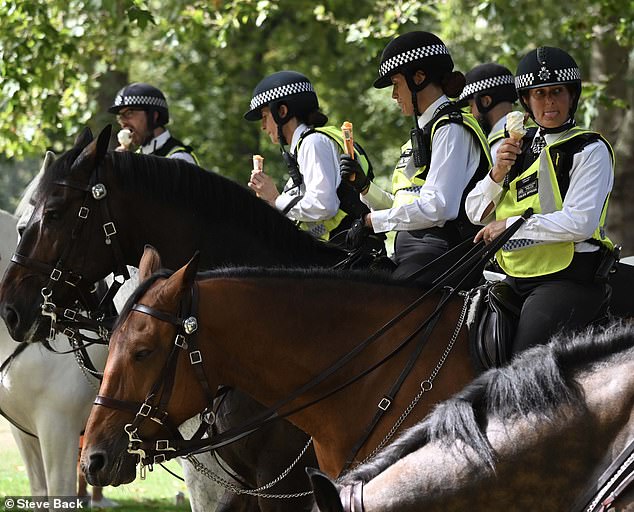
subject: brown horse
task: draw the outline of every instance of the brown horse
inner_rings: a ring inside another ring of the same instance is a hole
[[[634,441],[634,327],[616,324],[602,332],[590,330],[580,335],[557,339],[546,345],[535,347],[517,357],[510,366],[485,373],[451,399],[438,405],[435,411],[369,462],[349,473],[336,485],[316,471],[311,477],[319,510],[323,512],[373,512],[530,511],[569,511],[573,512],[607,510],[599,505],[613,493],[617,498],[615,511],[634,510],[634,486],[619,495],[619,485],[627,490],[627,476],[634,473],[632,449]],[[620,467],[620,477],[604,488],[597,482],[609,481]]]
[[[35,211],[22,233],[22,239],[0,285],[0,313],[14,339],[35,342],[43,340],[51,328],[50,317],[42,316],[43,288],[51,290],[49,299],[61,311],[74,309],[96,282],[113,272],[121,273],[125,265],[138,265],[145,243],[151,243],[162,251],[166,267],[177,268],[184,264],[195,250],[201,250],[201,268],[242,264],[273,266],[332,266],[346,256],[342,251],[317,241],[243,187],[219,175],[178,160],[125,153],[107,153],[110,131],[109,126],[94,140],[88,128],[79,135],[73,148],[53,161],[45,170],[34,196]],[[307,436],[290,425],[280,422],[257,434],[259,439],[226,447],[219,452],[251,487],[257,487],[274,479],[290,464],[306,444]],[[262,409],[251,399],[232,391],[222,403],[222,410],[230,410],[230,415],[219,414],[216,425],[223,430]],[[270,492],[287,492],[291,488],[307,486],[306,476],[299,466]],[[298,510],[297,500],[268,500],[259,502],[264,511]],[[314,455],[309,449],[301,463],[314,464]],[[51,280],[53,268],[60,270],[61,279]],[[234,503],[227,505],[227,510],[237,510]],[[92,305],[84,302],[83,309],[92,310]]]
[[[464,319],[464,300],[451,297],[428,337],[419,332],[438,304],[440,293],[426,298],[376,340],[360,349],[361,343],[422,296],[419,288],[388,280],[369,280],[366,275],[344,277],[331,271],[280,271],[249,269],[232,269],[205,274],[197,283],[199,305],[197,337],[208,384],[212,389],[221,382],[245,391],[264,404],[270,406],[318,376],[351,351],[360,352],[278,411],[280,415],[294,411],[289,420],[312,436],[320,467],[331,475],[340,474],[353,447],[377,411],[377,403],[386,411],[356,456],[360,462],[383,441],[407,408],[414,409],[402,422],[403,427],[423,418],[434,403],[458,390],[474,377],[466,336],[460,318]],[[94,407],[88,423],[82,459],[88,480],[96,484],[123,483],[134,479],[136,457],[127,453],[128,437],[123,428],[135,415],[108,407],[114,403],[143,401],[164,366],[174,339],[175,326],[132,308],[134,302],[170,314],[176,314],[195,280],[195,260],[166,279],[166,274],[155,274],[138,288],[121,314],[113,334],[100,395],[106,398],[96,400],[103,406]],[[206,407],[201,385],[183,357],[178,360],[171,398],[165,407],[169,418],[177,423]],[[388,401],[384,396],[409,361],[415,362],[400,391]],[[140,267],[145,276],[156,268],[157,255],[147,250]],[[142,439],[155,439],[165,433],[145,423],[140,430]],[[385,361],[368,374],[364,373],[379,361]],[[313,401],[317,402],[299,411],[295,408]],[[354,376],[364,374],[358,381],[348,382]],[[418,394],[421,403],[411,405]]]

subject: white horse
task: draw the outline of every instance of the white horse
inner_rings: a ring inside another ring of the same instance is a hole
[[[99,386],[98,380],[80,367],[73,354],[52,354],[41,344],[30,344],[13,359],[12,355],[19,345],[9,336],[4,322],[0,322],[0,365],[11,358],[0,375],[0,409],[12,424],[11,430],[26,468],[32,496],[71,496],[76,494],[78,444],[79,436],[85,425]],[[19,218],[0,210],[0,275],[3,275],[15,249],[18,238],[17,229],[26,224],[32,212],[29,202],[42,172],[41,170],[25,191],[16,212]],[[185,480],[190,494],[190,503],[194,512],[205,512],[214,509],[220,493],[217,486],[186,463],[184,467]],[[91,358],[97,369],[104,369],[108,347],[96,345],[88,349]],[[122,304],[134,288],[134,281],[124,285],[116,297],[117,306]],[[211,471],[218,472],[218,465],[211,455],[205,454],[198,457]],[[69,350],[69,343],[61,336],[50,344],[57,350]],[[196,429],[196,420],[191,420],[180,428],[184,435],[192,434]],[[54,154],[47,152],[42,170],[52,162]]]
[[[76,363],[72,354],[53,356],[41,344],[29,345],[18,355],[7,363],[0,377],[0,408],[11,422],[21,427],[24,431],[12,425],[11,430],[26,467],[32,495],[36,496],[53,495],[75,495],[77,481],[76,470],[79,436],[85,425],[98,385],[97,379],[85,375]],[[0,210],[0,270],[3,274],[15,248],[17,239],[16,228],[17,218],[6,212]],[[4,323],[0,323],[0,361],[7,361],[19,345],[8,334]],[[102,347],[89,348],[90,356],[96,364],[104,364],[108,352]],[[59,339],[52,343],[59,351],[67,347]]]

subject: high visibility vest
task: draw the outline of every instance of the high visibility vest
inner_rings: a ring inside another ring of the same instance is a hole
[[[332,218],[320,221],[310,222],[301,221],[298,224],[300,228],[310,233],[317,238],[326,241],[330,239],[331,232],[336,229],[347,215],[347,213],[341,207]],[[336,143],[343,153],[345,150],[345,145],[341,129],[334,126],[325,126],[308,129],[304,132],[298,141],[295,152],[295,157],[299,149],[300,145],[306,137],[315,132],[324,134]],[[373,177],[371,164],[365,152],[361,146],[355,142],[355,157],[360,163],[365,174]],[[359,203],[358,194],[353,195]],[[341,195],[338,193],[341,202]]]
[[[510,181],[509,185],[495,211],[497,220],[521,215],[529,208],[533,208],[534,213],[550,213],[562,210],[564,197],[568,187],[570,167],[572,163],[572,156],[593,141],[600,140],[608,146],[614,173],[614,153],[609,143],[599,134],[574,126],[558,140],[544,148],[536,161]],[[512,240],[496,253],[496,259],[501,267],[508,275],[521,278],[548,275],[567,268],[574,257],[574,242],[568,241],[534,244],[527,240]],[[603,205],[599,224],[588,242],[613,248],[613,244],[605,233],[605,223],[609,197],[609,193]],[[564,145],[577,147],[572,151],[566,151]]]
[[[491,147],[497,142],[502,139],[506,138],[505,135],[505,131],[506,130],[502,129],[495,132],[491,132],[488,136],[487,139],[489,146],[490,147]]]
[[[196,165],[200,165],[197,157],[193,151],[192,147],[186,145],[179,140],[173,137],[171,137],[165,141],[167,142],[151,154],[156,156],[160,156],[169,158],[172,155],[179,152],[184,152],[190,154],[195,161]],[[139,147],[136,152],[141,153],[141,149]]]
[[[413,203],[419,196],[420,190],[425,183],[428,170],[428,164],[418,168],[412,168],[410,162],[412,158],[411,140],[401,147],[401,156],[393,172],[392,181],[393,207]],[[475,174],[478,178],[474,181],[473,185],[490,170],[492,163],[488,143],[482,130],[475,118],[471,115],[463,111],[448,113],[431,122],[431,129],[428,141],[428,152],[431,156],[431,143],[437,128],[450,122],[460,123],[474,135],[480,144],[482,157]]]

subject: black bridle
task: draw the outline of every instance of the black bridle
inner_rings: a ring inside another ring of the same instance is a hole
[[[69,179],[55,180],[54,184],[86,192],[82,205],[79,209],[71,234],[71,240],[63,249],[62,253],[54,264],[39,261],[16,252],[12,256],[11,261],[36,272],[48,276],[48,281],[41,291],[43,299],[41,306],[42,315],[50,318],[51,324],[48,337],[43,343],[50,350],[56,352],[50,345],[56,334],[61,333],[74,340],[77,346],[69,352],[84,350],[87,345],[96,343],[107,344],[113,319],[107,317],[107,312],[112,309],[112,300],[123,283],[130,278],[117,235],[118,233],[108,206],[106,187],[99,177],[100,165],[96,165],[87,183],[82,183]],[[115,262],[113,282],[100,301],[96,298],[97,283],[88,282],[81,273],[66,267],[66,263],[73,252],[81,250],[79,242],[90,215],[95,210],[101,210],[102,226],[105,236],[105,245],[112,249]],[[63,285],[72,289],[79,305],[76,309],[60,307],[55,304],[53,295]],[[98,334],[98,339],[82,336],[79,329],[92,331]]]

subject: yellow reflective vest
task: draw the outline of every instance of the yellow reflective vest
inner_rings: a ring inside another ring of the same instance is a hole
[[[508,190],[504,194],[495,211],[496,220],[505,219],[523,214],[528,208],[533,208],[534,213],[541,213],[545,214],[560,211],[563,207],[563,196],[557,176],[558,169],[566,173],[566,179],[571,168],[561,169],[562,161],[567,153],[558,150],[562,145],[573,143],[573,139],[580,137],[576,142],[600,140],[604,142],[610,151],[612,163],[612,172],[614,172],[614,153],[609,143],[601,135],[574,126],[555,142],[545,147],[536,161],[510,181]],[[512,240],[496,253],[496,260],[507,275],[521,278],[548,275],[567,268],[574,257],[574,242],[568,241],[534,244],[527,240]],[[600,222],[592,236],[596,244],[603,244],[612,250],[613,244],[604,231],[609,195],[603,205]]]
[[[297,222],[300,228],[310,233],[314,236],[324,241],[329,241],[331,232],[336,229],[348,214],[340,208],[332,218],[320,221],[310,222]],[[327,136],[337,144],[342,152],[346,150],[341,129],[334,126],[324,126],[309,129],[304,132],[297,143],[296,153],[298,151],[301,144],[305,137],[315,132],[321,133]],[[361,164],[363,170],[366,175],[371,172],[371,165],[367,156],[360,146],[355,143],[355,157]]]

